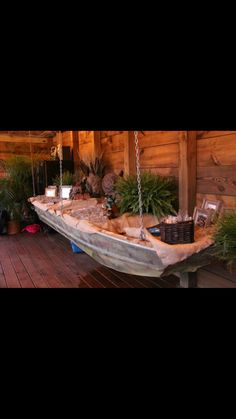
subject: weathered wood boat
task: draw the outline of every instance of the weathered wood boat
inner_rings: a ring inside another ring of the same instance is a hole
[[[74,243],[91,257],[101,264],[120,272],[141,276],[160,277],[176,273],[183,273],[194,272],[201,267],[210,263],[209,249],[206,249],[190,257],[184,261],[167,267],[149,242],[138,242],[128,237],[104,230],[88,233],[77,228],[75,224],[68,223],[68,218],[44,210],[34,202],[34,206],[40,220]]]

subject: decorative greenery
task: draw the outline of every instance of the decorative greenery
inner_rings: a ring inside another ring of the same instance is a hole
[[[105,163],[103,159],[103,155],[102,153],[100,157],[96,157],[94,161],[91,161],[88,163],[80,159],[79,166],[79,168],[83,174],[85,178],[86,191],[92,195],[90,196],[99,197],[103,195],[102,184],[102,180],[105,174],[106,167]]]
[[[86,162],[82,160],[80,160],[79,166],[81,170],[86,177],[89,177],[90,174],[92,174],[101,178],[103,178],[103,177],[105,173],[106,166],[103,159],[103,153],[100,157],[96,157],[94,161]]]
[[[236,262],[236,213],[226,214],[221,218],[218,221],[215,235],[214,236],[215,244],[213,248],[213,253],[215,257],[220,260],[225,262],[229,264]]]
[[[24,201],[28,199],[33,194],[32,187],[32,181],[31,162],[28,158],[20,156],[16,156],[10,158],[5,161],[0,162],[1,167],[5,173],[5,176],[3,180],[3,186],[13,193],[15,197],[15,202],[19,203]]]
[[[74,181],[74,176],[71,172],[67,171],[66,170],[63,174],[62,181],[63,186],[73,185]],[[54,185],[59,187],[61,183],[60,176],[59,174],[54,180],[53,178],[53,183]]]
[[[10,220],[20,220],[21,218],[21,214],[19,204],[16,203],[16,197],[13,191],[10,190],[8,184],[5,180],[1,179],[0,182],[0,198],[1,208],[7,211],[9,221]]]
[[[157,175],[150,172],[144,172],[141,176],[143,206],[144,212],[152,214],[160,218],[169,214],[176,214],[177,204],[177,187],[176,183],[173,179]],[[127,176],[118,180],[115,187],[118,194],[117,204],[120,209],[121,213],[129,212],[135,214],[139,214],[139,201],[137,180],[136,176]]]
[[[31,162],[29,158],[17,156],[9,159],[5,161],[0,161],[0,168],[5,172],[5,177],[0,180],[0,199],[1,205],[8,213],[10,219],[23,219],[23,212],[27,206],[30,212],[30,206],[28,202],[28,198],[33,195],[32,186],[32,181]]]

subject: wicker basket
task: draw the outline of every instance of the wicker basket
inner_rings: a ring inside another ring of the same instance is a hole
[[[189,244],[194,242],[194,221],[187,221],[185,222],[181,222],[174,224],[170,224],[162,223],[160,227],[161,233],[161,240],[166,243],[171,244]]]

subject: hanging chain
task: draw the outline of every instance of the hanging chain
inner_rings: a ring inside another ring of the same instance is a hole
[[[138,131],[134,131],[135,144],[136,156],[137,177],[138,187],[139,203],[140,221],[140,225],[141,229],[140,238],[141,240],[145,240],[146,239],[144,227],[143,205],[142,194],[141,172],[140,167],[140,157],[139,138],[139,133]]]

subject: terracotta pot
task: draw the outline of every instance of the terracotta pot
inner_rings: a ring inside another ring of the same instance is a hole
[[[7,225],[7,231],[8,235],[14,235],[20,233],[21,230],[20,223],[19,221],[13,220],[14,221],[9,221]]]

